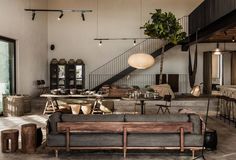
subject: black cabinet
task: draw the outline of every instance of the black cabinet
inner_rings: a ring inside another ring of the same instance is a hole
[[[59,89],[57,88],[66,89],[75,89],[73,88],[80,89],[84,89],[85,85],[85,67],[84,62],[80,59],[76,60],[70,59],[67,64],[66,59],[61,59],[58,61],[55,59],[53,59],[50,64],[50,89]]]
[[[58,65],[58,88],[64,89],[67,88],[66,85],[67,80],[66,73],[67,63],[65,59],[60,59]]]
[[[58,87],[58,61],[56,59],[52,59],[50,65],[50,89],[57,89]]]
[[[76,76],[75,74],[76,82],[76,88],[79,89],[84,89],[85,85],[84,87],[85,83],[85,67],[84,63],[81,59],[77,59],[76,62],[75,68],[76,70],[75,72]]]
[[[76,70],[75,61],[72,59],[71,58],[68,62],[67,67],[67,73],[66,71],[67,75],[66,73],[67,77],[67,88],[70,89],[76,88],[76,76],[75,74]]]

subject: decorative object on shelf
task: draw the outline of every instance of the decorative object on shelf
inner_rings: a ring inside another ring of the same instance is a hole
[[[83,113],[83,114],[87,115],[91,113],[92,109],[92,104],[88,103],[89,104],[81,104],[81,109]]]
[[[66,76],[67,62],[65,59],[60,59],[58,65],[58,88],[64,89],[66,88],[66,84],[67,78]]]
[[[81,105],[79,104],[69,104],[70,108],[71,106],[72,114],[77,115],[80,113]]]
[[[76,76],[75,75],[76,80],[75,78],[76,88],[79,89],[84,89],[85,85],[85,66],[84,62],[80,59],[77,59],[76,62],[76,66],[75,64],[76,68],[76,72],[75,70]]]
[[[181,41],[185,39],[186,35],[186,33],[184,32],[182,32],[182,27],[179,22],[176,18],[174,14],[170,12],[167,13],[167,12],[162,13],[162,10],[157,8],[155,13],[149,13],[152,15],[151,18],[152,19],[151,22],[149,21],[142,27],[140,27],[144,29],[144,34],[149,36],[153,38],[158,38],[162,40],[163,40],[162,52],[161,56],[160,69],[160,77],[159,84],[162,84],[162,77],[163,65],[165,48],[165,44],[170,43],[177,44]]]
[[[25,11],[32,12],[32,21],[34,21],[36,16],[36,13],[39,12],[58,12],[59,14],[58,20],[62,20],[61,19],[64,15],[65,12],[74,12],[72,13],[76,12],[80,12],[81,13],[81,17],[84,22],[85,20],[85,13],[92,12],[92,10],[88,10],[76,9],[25,9]]]

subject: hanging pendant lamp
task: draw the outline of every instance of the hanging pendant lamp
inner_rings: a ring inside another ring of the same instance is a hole
[[[150,54],[142,53],[136,53],[132,55],[128,58],[128,64],[133,67],[137,69],[146,69],[150,67],[154,64],[155,60]]]

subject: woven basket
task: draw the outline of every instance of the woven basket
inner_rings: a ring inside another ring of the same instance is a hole
[[[3,97],[3,115],[6,116],[23,116],[24,114],[24,96],[6,96],[8,97]]]
[[[24,113],[30,113],[31,111],[31,97],[27,95],[24,95]]]

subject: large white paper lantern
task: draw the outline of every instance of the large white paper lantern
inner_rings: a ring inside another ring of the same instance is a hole
[[[155,60],[150,54],[142,53],[138,53],[131,55],[128,59],[128,64],[133,67],[139,69],[145,69],[150,67],[154,64]]]

